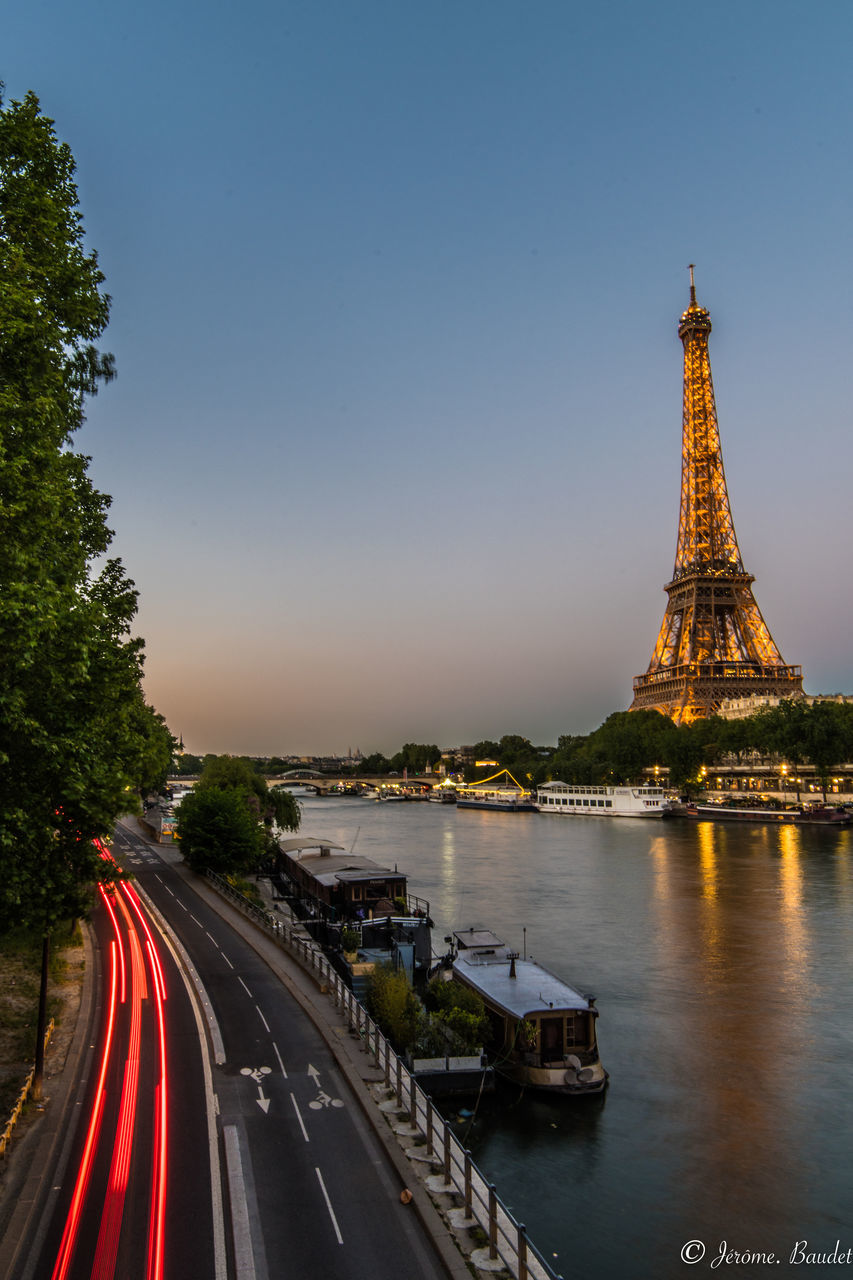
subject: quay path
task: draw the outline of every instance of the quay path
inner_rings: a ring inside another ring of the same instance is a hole
[[[408,1157],[376,1101],[383,1075],[313,977],[182,864],[176,851],[150,843],[134,821],[119,827],[113,852],[133,874],[140,896],[198,984],[214,1061],[208,1068],[213,1094],[203,1088],[198,1060],[199,1034],[186,1010],[172,1013],[174,1053],[170,1176],[162,1274],[186,1280],[263,1280],[282,1275],[310,1278],[370,1275],[372,1279],[467,1280],[471,1273],[463,1255],[478,1243],[469,1230],[451,1227],[425,1184],[431,1164]],[[84,1000],[63,1077],[51,1081],[51,1107],[15,1149],[0,1208],[0,1276],[5,1280],[36,1280],[52,1276],[82,1138],[80,1073],[91,1074],[92,1044],[98,1011],[97,975],[103,942],[96,929],[88,943]],[[111,1274],[148,1276],[139,1239],[150,1191],[143,1178],[130,1176],[126,1214]],[[219,1140],[205,1141],[212,1100]],[[105,1228],[88,1228],[93,1255]],[[178,1000],[181,983],[171,982],[170,997]],[[74,1265],[68,1275],[91,1274]]]

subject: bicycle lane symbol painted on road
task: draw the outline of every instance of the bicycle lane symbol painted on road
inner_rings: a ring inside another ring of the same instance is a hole
[[[332,1097],[323,1089],[319,1085],[319,1071],[314,1067],[309,1065],[307,1073],[313,1080],[318,1090],[317,1096],[308,1104],[310,1108],[315,1110],[333,1108],[341,1108],[345,1105],[342,1099]]]
[[[268,1114],[271,1099],[267,1098],[263,1091],[262,1084],[263,1079],[272,1072],[272,1068],[265,1066],[257,1068],[245,1067],[241,1069],[240,1073],[253,1079],[258,1087],[258,1096],[255,1100],[261,1108],[265,1115]]]

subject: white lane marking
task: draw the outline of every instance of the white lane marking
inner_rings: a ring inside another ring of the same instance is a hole
[[[273,1047],[277,1057],[280,1069],[283,1077],[288,1078],[279,1050],[275,1042],[273,1042]]]
[[[205,930],[206,935],[207,935],[212,942],[218,947],[218,943],[217,943],[215,938],[208,932],[210,931]]]
[[[231,1207],[235,1270],[238,1280],[255,1280],[256,1275],[243,1168],[238,1131],[235,1125],[224,1125],[223,1132]]]
[[[238,974],[238,980],[243,987],[247,994],[252,998],[252,994],[248,987],[242,978]]]
[[[268,1033],[270,1032],[270,1028],[262,1012],[257,1004],[255,1006],[258,1013],[265,1028]]]
[[[203,926],[199,920],[191,913],[190,912],[191,918],[200,928],[203,928]]]
[[[318,1166],[315,1169],[326,1204],[334,1229],[337,1240],[339,1244],[343,1245],[343,1240],[331,1203],[321,1172]]]
[[[178,905],[183,909],[189,913],[189,909],[180,899],[176,898]]]
[[[233,964],[224,952],[220,950],[223,958],[229,966],[233,970],[235,966]]]
[[[306,1142],[310,1142],[308,1134],[300,1111],[297,1102],[293,1093],[291,1092],[290,1097],[305,1140]]]
[[[208,1155],[211,1178],[211,1195],[215,1280],[227,1280],[227,1261],[218,1135],[215,1117],[219,1114],[219,1100],[213,1089],[212,1073],[205,1039],[202,1012],[206,1014],[215,1060],[220,1066],[226,1059],[219,1028],[203,985],[184,948],[156,907],[142,888],[137,885],[137,891],[149,910],[175,960],[176,966],[189,997],[199,1041],[204,1082],[208,1136]]]

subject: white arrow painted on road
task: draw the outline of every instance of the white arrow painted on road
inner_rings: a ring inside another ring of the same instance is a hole
[[[309,1064],[307,1070],[307,1074],[313,1078],[315,1086],[317,1085],[319,1080],[320,1073],[316,1068]]]
[[[259,1095],[256,1100],[258,1104],[264,1112],[267,1115],[270,1104],[270,1099],[265,1096],[262,1089],[262,1085],[258,1084]]]

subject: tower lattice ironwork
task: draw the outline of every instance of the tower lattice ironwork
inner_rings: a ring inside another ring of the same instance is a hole
[[[680,518],[673,579],[665,586],[669,599],[650,664],[644,674],[634,679],[634,697],[631,709],[657,709],[682,724],[717,712],[723,700],[760,694],[788,698],[802,695],[802,668],[785,664],[755,601],[751,586],[755,578],[746,572],[739,551],[727,493],[708,350],[711,323],[708,311],[697,304],[692,265],[690,269],[690,305],[681,317],[678,332],[684,348],[682,466]]]

